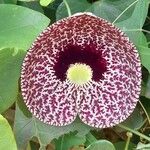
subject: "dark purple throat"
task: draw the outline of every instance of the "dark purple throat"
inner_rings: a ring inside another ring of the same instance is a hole
[[[70,65],[71,64],[80,63],[88,65],[92,68],[93,74],[92,80],[97,81],[98,81],[103,78],[103,73],[107,70],[106,61],[102,56],[102,50],[97,50],[96,46],[91,44],[83,47],[82,46],[74,45],[68,45],[68,46],[64,48],[64,50],[59,53],[54,67],[56,77],[62,81],[64,81],[66,78],[66,73]]]

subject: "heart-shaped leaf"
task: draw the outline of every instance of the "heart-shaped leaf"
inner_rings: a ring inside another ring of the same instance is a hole
[[[0,116],[0,150],[17,150],[17,148],[14,136],[11,128],[7,120],[1,115]]]
[[[7,4],[1,4],[0,7],[0,20],[2,20],[0,24],[0,47],[3,48],[8,47],[12,48],[13,47],[19,49],[28,49],[37,36],[43,29],[47,27],[50,21],[47,17],[40,13],[36,11],[23,7],[15,5]]]

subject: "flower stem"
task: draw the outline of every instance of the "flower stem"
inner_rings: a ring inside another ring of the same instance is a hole
[[[129,131],[142,138],[145,139],[150,142],[150,137],[147,136],[139,132],[132,129],[121,124],[119,124],[118,127],[119,127],[128,131]]]
[[[66,0],[63,0],[64,3],[67,9],[68,14],[69,18],[71,15],[71,11],[69,6]]]
[[[131,132],[127,132],[126,136],[127,134],[127,139],[126,143],[125,148],[124,150],[128,150],[129,149],[129,145],[132,135],[132,133]]]

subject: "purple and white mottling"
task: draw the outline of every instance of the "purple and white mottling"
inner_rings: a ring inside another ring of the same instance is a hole
[[[141,64],[138,52],[134,45],[130,42],[128,37],[119,29],[112,24],[103,19],[87,13],[82,13],[61,20],[46,28],[37,38],[28,52],[23,62],[21,76],[21,89],[23,98],[28,108],[33,114],[35,117],[48,124],[58,126],[63,126],[72,123],[78,114],[83,122],[93,127],[102,128],[111,127],[125,120],[133,111],[138,101],[141,87]],[[90,65],[93,70],[93,79],[86,84],[81,86],[76,85],[70,82],[66,77],[66,71],[68,68],[70,63],[75,63],[77,62],[84,63]]]

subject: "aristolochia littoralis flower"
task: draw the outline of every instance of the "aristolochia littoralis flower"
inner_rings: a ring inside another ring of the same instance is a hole
[[[58,21],[49,27],[40,34],[29,50],[23,62],[21,78],[21,87],[24,100],[28,108],[33,114],[36,117],[45,123],[52,125],[61,126],[67,125],[73,122],[78,115],[83,122],[94,127],[103,128],[113,126],[125,120],[133,111],[136,106],[140,94],[141,74],[141,65],[138,52],[134,45],[130,42],[128,37],[120,30],[112,24],[103,19],[87,13],[81,13]]]

